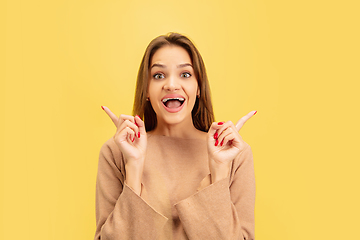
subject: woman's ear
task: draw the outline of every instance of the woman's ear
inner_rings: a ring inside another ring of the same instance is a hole
[[[200,90],[198,86],[197,93],[197,97],[200,98]]]

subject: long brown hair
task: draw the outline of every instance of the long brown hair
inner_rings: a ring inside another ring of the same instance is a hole
[[[199,52],[189,38],[178,33],[168,33],[170,34],[160,36],[152,40],[146,49],[139,68],[137,79],[135,96],[133,110],[133,115],[139,115],[144,120],[146,131],[150,131],[156,128],[157,124],[157,119],[156,114],[152,107],[150,101],[147,101],[147,96],[149,77],[149,70],[152,57],[158,49],[166,45],[176,45],[185,49],[188,53],[192,61],[192,63],[200,91],[200,97],[196,99],[194,107],[192,111],[192,120],[196,129],[207,132],[214,120],[214,116],[208,80],[204,63]]]

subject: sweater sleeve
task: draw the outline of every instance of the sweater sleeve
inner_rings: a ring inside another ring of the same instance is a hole
[[[233,162],[231,173],[229,177],[214,183],[204,188],[188,198],[181,201],[175,205],[183,225],[185,231],[189,239],[203,239],[254,240],[254,218],[255,196],[255,181],[252,152],[250,146],[246,145],[244,149]]]
[[[121,170],[122,160],[120,151],[110,146],[111,140],[110,140],[102,146],[99,158],[97,179],[96,186],[96,225],[95,240],[111,240],[134,239],[156,239],[166,222],[167,218],[155,210],[149,205],[124,182],[125,174]],[[115,155],[121,160],[115,159]]]

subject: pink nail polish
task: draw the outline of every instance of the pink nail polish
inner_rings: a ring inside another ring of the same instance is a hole
[[[218,134],[217,131],[214,135],[214,139],[217,139],[218,138]]]
[[[140,132],[138,132],[138,138],[140,138]]]
[[[218,125],[223,125],[225,123],[223,122],[219,122]]]
[[[104,107],[102,106],[101,107],[104,111]]]
[[[218,144],[218,139],[216,139],[215,144],[216,147]]]
[[[258,112],[256,110],[253,115],[254,115]]]

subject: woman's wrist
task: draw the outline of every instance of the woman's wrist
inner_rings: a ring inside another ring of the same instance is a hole
[[[140,196],[141,192],[141,185],[143,170],[143,164],[126,164],[125,167],[126,175],[125,182],[134,192]]]
[[[231,164],[229,163],[217,163],[213,161],[210,160],[210,165],[209,163],[210,168],[211,180],[211,184],[226,178],[229,176],[230,172],[230,168]]]

